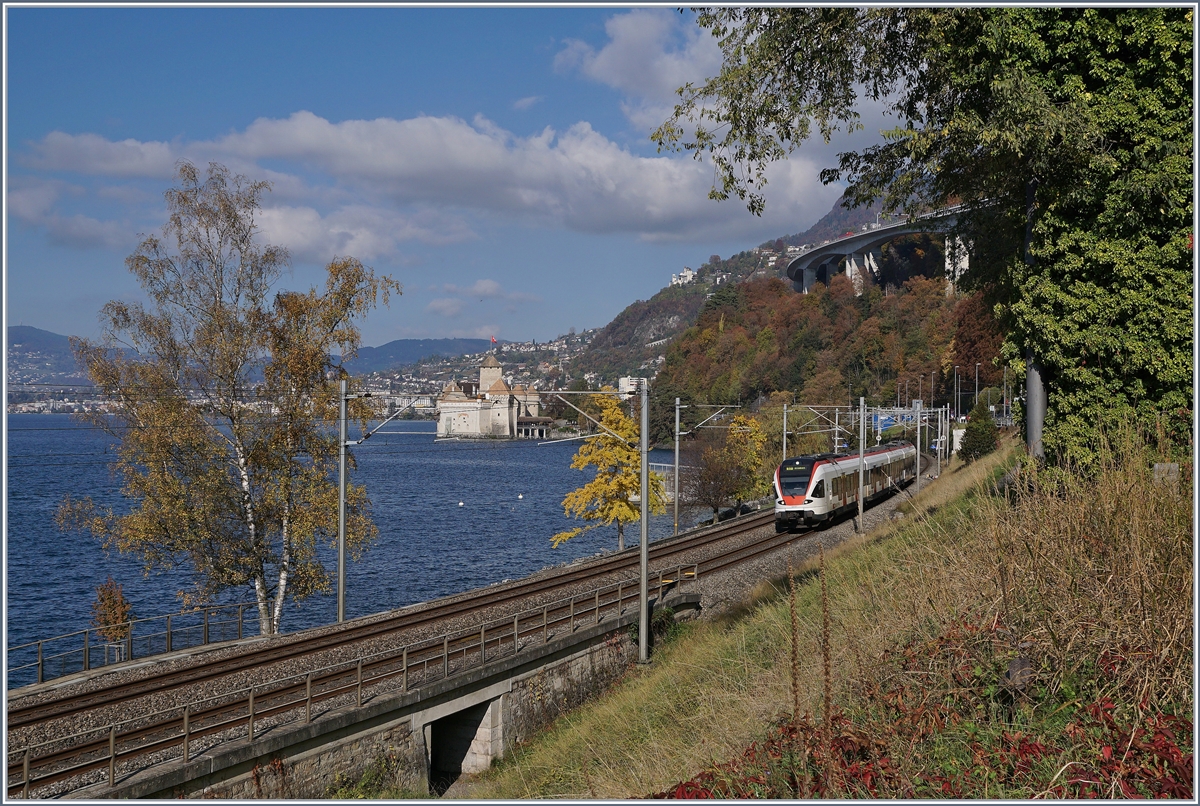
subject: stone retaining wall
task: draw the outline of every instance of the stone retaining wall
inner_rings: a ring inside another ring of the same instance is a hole
[[[435,721],[469,711],[487,714],[471,742],[471,757],[462,765],[472,771],[482,769],[515,745],[525,741],[558,716],[584,702],[621,677],[636,658],[637,650],[626,629],[638,619],[633,611],[611,623],[595,625],[541,647],[535,647],[407,693],[386,693],[373,698],[360,707],[346,707],[326,714],[308,724],[289,724],[266,730],[252,742],[241,740],[222,744],[188,762],[168,761],[119,780],[114,788],[101,783],[69,794],[70,799],[203,797],[227,799],[324,798],[331,790],[356,782],[374,767],[393,785],[415,792],[429,791],[431,728]],[[689,594],[678,605],[698,607],[699,595]],[[461,733],[453,724],[444,735]]]

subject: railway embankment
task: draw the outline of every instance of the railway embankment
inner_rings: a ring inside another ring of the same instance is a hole
[[[1153,466],[1164,457],[1132,437],[1122,437],[1089,476],[1016,470],[1020,450],[1011,439],[994,455],[967,466],[954,466],[868,534],[825,549],[823,560],[794,558],[794,595],[785,574],[778,573],[717,619],[690,622],[659,647],[651,667],[634,669],[603,695],[566,715],[482,774],[460,782],[447,794],[478,798],[622,798],[652,794],[790,798],[807,796],[1007,798],[1193,796],[1193,535],[1189,467],[1183,466],[1178,483],[1155,477]],[[345,795],[397,796],[382,767],[363,784],[342,790]]]

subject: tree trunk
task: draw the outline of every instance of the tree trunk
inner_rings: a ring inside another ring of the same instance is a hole
[[[290,502],[285,507],[281,533],[281,556],[277,589],[274,605],[273,623],[274,631],[278,631],[281,620],[290,570],[290,542],[289,537],[290,517]]]
[[[250,480],[243,452],[240,446],[235,444],[234,449],[242,487],[244,515],[251,544],[260,558],[263,554],[259,551],[259,542],[250,487]],[[256,603],[259,614],[259,630],[262,635],[275,634],[275,623],[271,615],[266,584],[264,567],[254,577]]]
[[[617,520],[618,536],[618,551],[623,551],[624,549],[623,522],[619,519]]]

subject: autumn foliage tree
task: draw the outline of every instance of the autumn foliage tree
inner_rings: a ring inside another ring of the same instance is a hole
[[[96,597],[92,605],[92,624],[106,641],[116,643],[126,639],[130,631],[130,622],[135,618],[131,604],[125,596],[121,585],[110,575],[105,583],[95,588]]]
[[[1044,431],[1038,417],[1027,423],[1028,446],[1035,456],[1094,458],[1100,425],[1134,417],[1151,427],[1164,416],[1178,437],[1190,431],[1192,397],[1192,323],[1194,186],[1194,9],[1186,7],[863,7],[698,8],[696,23],[711,34],[724,54],[720,72],[699,85],[683,85],[674,113],[651,137],[660,145],[712,160],[716,177],[710,198],[740,197],[754,214],[764,210],[767,169],[814,133],[828,141],[835,130],[861,128],[860,98],[882,105],[897,122],[876,145],[840,154],[837,167],[822,171],[823,182],[846,181],[846,203],[914,213],[958,202],[955,230],[970,250],[970,267],[959,285],[984,290],[1006,333],[1002,354],[1046,406]],[[804,58],[779,57],[796,52],[796,42],[808,43]]]
[[[259,245],[255,216],[269,184],[249,181],[214,163],[203,178],[191,163],[178,165],[178,185],[165,193],[169,214],[162,237],[148,236],[125,262],[146,293],[147,303],[111,301],[101,310],[102,341],[73,340],[76,356],[109,402],[108,410],[80,415],[118,440],[114,468],[132,508],[122,515],[87,498],[67,498],[57,511],[60,527],[88,529],[110,548],[140,556],[147,571],[180,566],[192,572],[195,587],[180,594],[186,606],[207,602],[224,590],[250,587],[257,602],[261,633],[277,633],[285,604],[331,588],[329,575],[316,557],[317,544],[337,540],[337,436],[327,423],[337,416],[336,378],[346,374],[330,357],[352,358],[361,338],[354,322],[401,287],[350,257],[334,258],[328,265],[323,289],[271,292],[289,259],[284,248]],[[347,545],[356,557],[377,535],[364,488],[350,484],[347,493]],[[355,418],[365,421],[370,412],[355,403]]]
[[[566,495],[562,502],[565,515],[585,521],[589,524],[552,535],[551,542],[554,548],[587,530],[616,523],[618,538],[618,550],[624,550],[624,524],[640,520],[640,504],[630,500],[640,494],[641,459],[639,445],[639,425],[622,410],[622,403],[611,387],[605,387],[602,394],[590,396],[599,413],[598,420],[606,429],[585,440],[573,458],[571,467],[580,470],[595,467],[595,476],[588,483]],[[652,514],[665,513],[665,485],[661,475],[651,472],[648,479],[649,509]]]
[[[717,427],[704,432],[705,436],[698,440],[689,452],[691,469],[685,478],[685,493],[691,503],[711,509],[715,520],[721,507],[728,503],[738,508],[743,502],[763,497],[769,490],[769,477],[764,471],[764,455],[767,439],[761,423],[753,417],[739,414]]]

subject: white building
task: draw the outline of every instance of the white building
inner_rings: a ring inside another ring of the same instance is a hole
[[[437,437],[486,438],[544,438],[549,431],[552,420],[540,416],[540,397],[534,388],[518,385],[510,388],[504,381],[502,367],[494,355],[488,355],[481,364],[478,386],[465,382],[460,386],[455,380],[446,385],[437,402],[439,413]]]
[[[685,266],[679,274],[673,274],[671,280],[670,285],[674,286],[677,285],[681,286],[689,284],[695,280],[697,274],[690,268]]]

